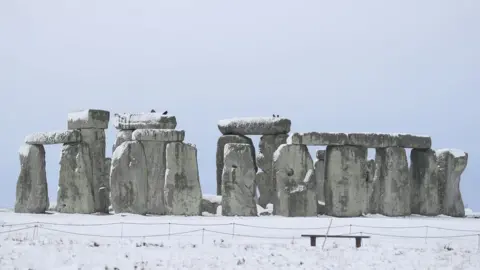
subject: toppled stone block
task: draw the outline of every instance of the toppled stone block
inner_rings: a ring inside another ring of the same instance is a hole
[[[316,153],[316,161],[314,162],[314,166],[316,185],[316,190],[317,200],[323,202],[325,202],[324,190],[325,178],[325,160],[326,150],[318,150]]]
[[[133,132],[132,137],[133,140],[142,141],[148,141],[169,142],[181,142],[184,140],[185,134],[184,130],[164,129],[138,129]]]
[[[467,166],[468,160],[468,154],[462,150],[452,149],[440,149],[436,151],[438,169],[439,193],[441,212],[446,215],[454,217],[465,217],[465,209],[460,190],[461,175]]]
[[[428,216],[435,216],[440,214],[439,185],[437,171],[437,160],[435,151],[428,149],[412,149],[410,156],[411,160],[410,172],[411,178],[411,210],[412,214],[418,214]]]
[[[221,133],[225,135],[231,135],[229,134],[240,135],[267,135],[286,134],[290,132],[291,124],[291,120],[284,118],[262,117],[247,117],[243,118],[238,118],[228,119],[222,120],[218,122],[218,127]]]
[[[217,213],[218,206],[221,206],[222,196],[214,195],[203,195],[202,201],[201,204],[201,211],[202,213],[205,212],[216,215]]]
[[[57,200],[56,211],[63,213],[76,213],[87,214],[94,213],[95,209],[93,189],[93,176],[92,163],[89,148],[85,143],[79,143],[75,144],[64,144],[62,148],[60,164],[60,173],[57,196]]]
[[[116,148],[124,142],[126,141],[130,141],[134,140],[132,138],[133,130],[119,130],[116,135],[116,138],[112,149],[112,153],[114,152]]]
[[[248,137],[240,135],[224,135],[219,137],[217,142],[216,161],[216,169],[217,191],[217,195],[221,195],[222,177],[223,168],[224,164],[224,148],[227,143],[242,143],[249,144],[251,148],[252,157],[255,161],[255,148],[251,139]],[[255,171],[257,171],[257,167],[255,163],[254,165]]]
[[[222,215],[227,216],[257,216],[257,207],[255,201],[256,186],[255,185],[255,163],[251,151],[251,144],[229,143],[225,145],[224,152],[224,163],[222,177]]]
[[[112,206],[116,214],[117,213],[122,213],[147,214],[147,165],[145,152],[141,143],[136,141],[129,141],[119,145],[113,154],[112,159],[110,182]]]
[[[360,216],[363,214],[366,197],[364,184],[367,179],[367,150],[365,147],[344,145],[346,146],[328,146],[326,151],[325,170],[325,202],[327,215],[338,217],[351,217]]]
[[[165,188],[165,201],[167,212],[172,215],[201,215],[202,192],[199,180],[199,176],[197,158],[197,150],[194,145],[177,142],[167,144],[166,153],[167,161],[166,165]]]
[[[317,203],[315,178],[313,168],[313,161],[305,145],[282,144],[276,151],[273,158],[273,174],[276,185],[275,195],[277,194],[274,204],[274,214],[278,215],[291,217],[300,216],[316,216],[317,212]]]
[[[375,167],[376,169],[374,182],[379,181],[379,191],[380,195],[379,204],[380,208],[378,213],[387,216],[406,216],[411,214],[411,203],[410,205],[411,192],[408,163],[405,149],[398,147],[389,147],[387,148],[377,148],[376,151]]]
[[[108,127],[110,116],[110,112],[102,110],[87,109],[89,110],[85,110],[76,112],[72,112],[68,114],[68,129],[72,130],[75,129],[88,129],[92,128],[99,129],[108,129]]]
[[[66,131],[40,132],[31,134],[25,137],[25,143],[35,145],[61,144],[70,143],[76,143],[81,141],[82,139],[80,131],[76,130],[68,130]]]
[[[175,129],[177,125],[176,117],[174,116],[164,115],[160,113],[124,113],[122,114],[114,114],[115,118],[114,125],[116,129],[128,130],[143,129]]]
[[[16,199],[14,211],[17,213],[44,213],[49,207],[48,191],[45,164],[45,148],[41,145],[24,145],[19,149],[20,161],[20,172],[16,187]]]
[[[340,133],[318,132],[309,132],[307,133],[292,133],[287,140],[287,144],[294,144],[313,145],[317,146],[338,145],[343,145],[348,143],[348,137],[346,133]]]

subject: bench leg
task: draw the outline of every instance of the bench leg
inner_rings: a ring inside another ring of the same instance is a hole
[[[362,238],[358,237],[355,238],[356,242],[356,248],[360,248],[362,244]]]
[[[310,242],[311,246],[316,246],[316,237],[310,237]]]

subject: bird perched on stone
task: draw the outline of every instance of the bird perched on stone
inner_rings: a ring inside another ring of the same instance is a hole
[[[155,113],[156,112],[153,108],[151,111],[151,113]]]
[[[276,115],[277,118],[279,118],[279,115]]]
[[[164,111],[162,115],[167,115],[168,113],[168,111],[165,111],[165,113]]]
[[[273,114],[273,118],[277,117],[275,116],[277,115]]]

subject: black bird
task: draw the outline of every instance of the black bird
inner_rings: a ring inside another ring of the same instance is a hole
[[[273,116],[274,119],[276,117],[274,113]]]
[[[153,108],[151,111],[151,113],[155,113],[156,112]]]
[[[167,115],[168,113],[168,111],[165,111],[165,113],[164,111],[162,115]]]
[[[279,118],[279,115],[275,116],[278,118]]]

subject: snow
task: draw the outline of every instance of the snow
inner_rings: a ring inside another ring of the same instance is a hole
[[[285,118],[280,118],[282,117],[277,118],[271,117],[237,117],[239,118],[224,119],[219,121],[218,124],[220,126],[238,126],[257,125],[272,124],[278,122],[288,120]]]
[[[23,156],[24,157],[28,157],[28,156],[30,152],[30,147],[31,149],[32,145],[25,144],[20,147],[18,151],[19,155]]]
[[[68,122],[85,121],[85,122],[89,120],[89,110],[81,110],[83,111],[72,112],[68,114]]]
[[[424,217],[390,218],[374,215],[361,218],[334,218],[329,234],[356,234],[371,235],[371,239],[364,240],[361,248],[355,249],[353,239],[342,239],[328,238],[322,251],[323,239],[317,239],[317,247],[309,247],[309,238],[300,238],[301,234],[315,233],[320,234],[326,233],[331,217],[289,218],[274,216],[252,217],[192,217],[117,215],[84,215],[52,214],[48,215],[28,214],[18,214],[0,210],[0,269],[115,269],[172,269],[480,269],[479,243],[480,223],[474,218]]]
[[[209,201],[213,203],[216,203],[221,204],[222,197],[223,196],[219,195],[204,194],[203,193],[202,198]]]
[[[464,157],[468,154],[462,150],[458,149],[451,149],[443,148],[445,149],[440,149],[436,150],[436,153],[439,154],[445,152],[449,152],[456,158]]]

